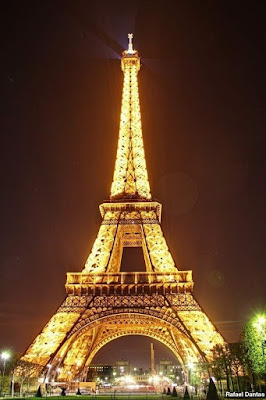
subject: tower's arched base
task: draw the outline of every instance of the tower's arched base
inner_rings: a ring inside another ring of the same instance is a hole
[[[211,350],[217,344],[223,344],[223,339],[196,301],[191,292],[191,282],[189,272],[178,272],[178,278],[168,274],[161,274],[149,282],[147,278],[150,274],[145,274],[144,284],[132,274],[116,274],[112,276],[105,274],[94,276],[94,284],[86,283],[86,274],[73,274],[68,278],[67,287],[68,296],[58,310],[23,356],[23,360],[42,366],[42,372],[48,379],[65,380],[83,378],[92,359],[103,346],[114,339],[126,335],[145,335],[160,341],[173,351],[180,363],[184,366],[190,362],[194,362],[211,359]],[[121,279],[126,282],[125,276],[130,277],[129,284],[121,283]],[[92,279],[88,273],[87,280]]]

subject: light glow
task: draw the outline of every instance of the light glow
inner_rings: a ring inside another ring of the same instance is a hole
[[[6,351],[5,351],[1,353],[1,358],[5,361],[9,359],[10,358],[10,354]]]
[[[128,375],[124,377],[124,380],[126,384],[134,384],[135,382],[132,376]]]

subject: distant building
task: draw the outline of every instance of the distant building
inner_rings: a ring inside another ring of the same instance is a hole
[[[122,359],[117,361],[116,361],[114,365],[108,364],[91,364],[87,369],[87,381],[96,381],[98,377],[101,380],[111,382],[113,379],[128,375],[133,375],[135,380],[136,377],[138,382],[147,382],[151,374],[151,370],[143,370],[143,368],[139,368],[135,367],[127,360]]]
[[[156,369],[157,374],[173,378],[180,375],[181,371],[181,366],[178,364],[174,364],[172,361],[168,360],[162,360],[158,363],[160,364],[157,364]]]
[[[137,384],[148,384],[149,382],[150,375],[146,375],[146,374],[144,375],[138,375],[134,376],[134,379]]]
[[[117,361],[113,367],[113,371],[116,375],[117,377],[125,375],[129,375],[133,374],[134,370],[133,366],[129,362],[128,360],[124,360],[122,359]]]
[[[87,381],[93,381],[97,379],[98,378],[105,380],[106,377],[109,380],[113,375],[113,365],[92,364],[91,364],[88,368],[87,371]]]

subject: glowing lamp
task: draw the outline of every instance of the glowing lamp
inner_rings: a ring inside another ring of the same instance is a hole
[[[194,367],[194,363],[193,362],[189,362],[188,365],[189,369],[193,369]]]
[[[10,358],[10,354],[7,352],[5,351],[1,353],[1,358],[5,361],[9,359]]]

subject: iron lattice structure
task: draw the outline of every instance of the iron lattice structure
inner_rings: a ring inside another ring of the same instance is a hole
[[[146,166],[142,133],[137,75],[140,68],[140,61],[137,51],[133,50],[130,36],[129,49],[123,53],[121,62],[124,75],[123,95],[117,155],[111,192],[110,201],[99,206],[103,220],[90,254],[81,273],[67,273],[66,299],[25,353],[22,359],[36,365],[36,375],[45,371],[47,379],[65,380],[82,379],[86,376],[87,368],[100,348],[112,340],[125,335],[145,335],[158,340],[170,348],[184,367],[190,362],[201,360],[211,360],[211,350],[217,344],[224,344],[224,340],[193,296],[193,288],[192,271],[179,271],[171,255],[161,229],[161,203],[152,200]],[[120,269],[123,247],[142,247],[147,272],[121,273]]]

